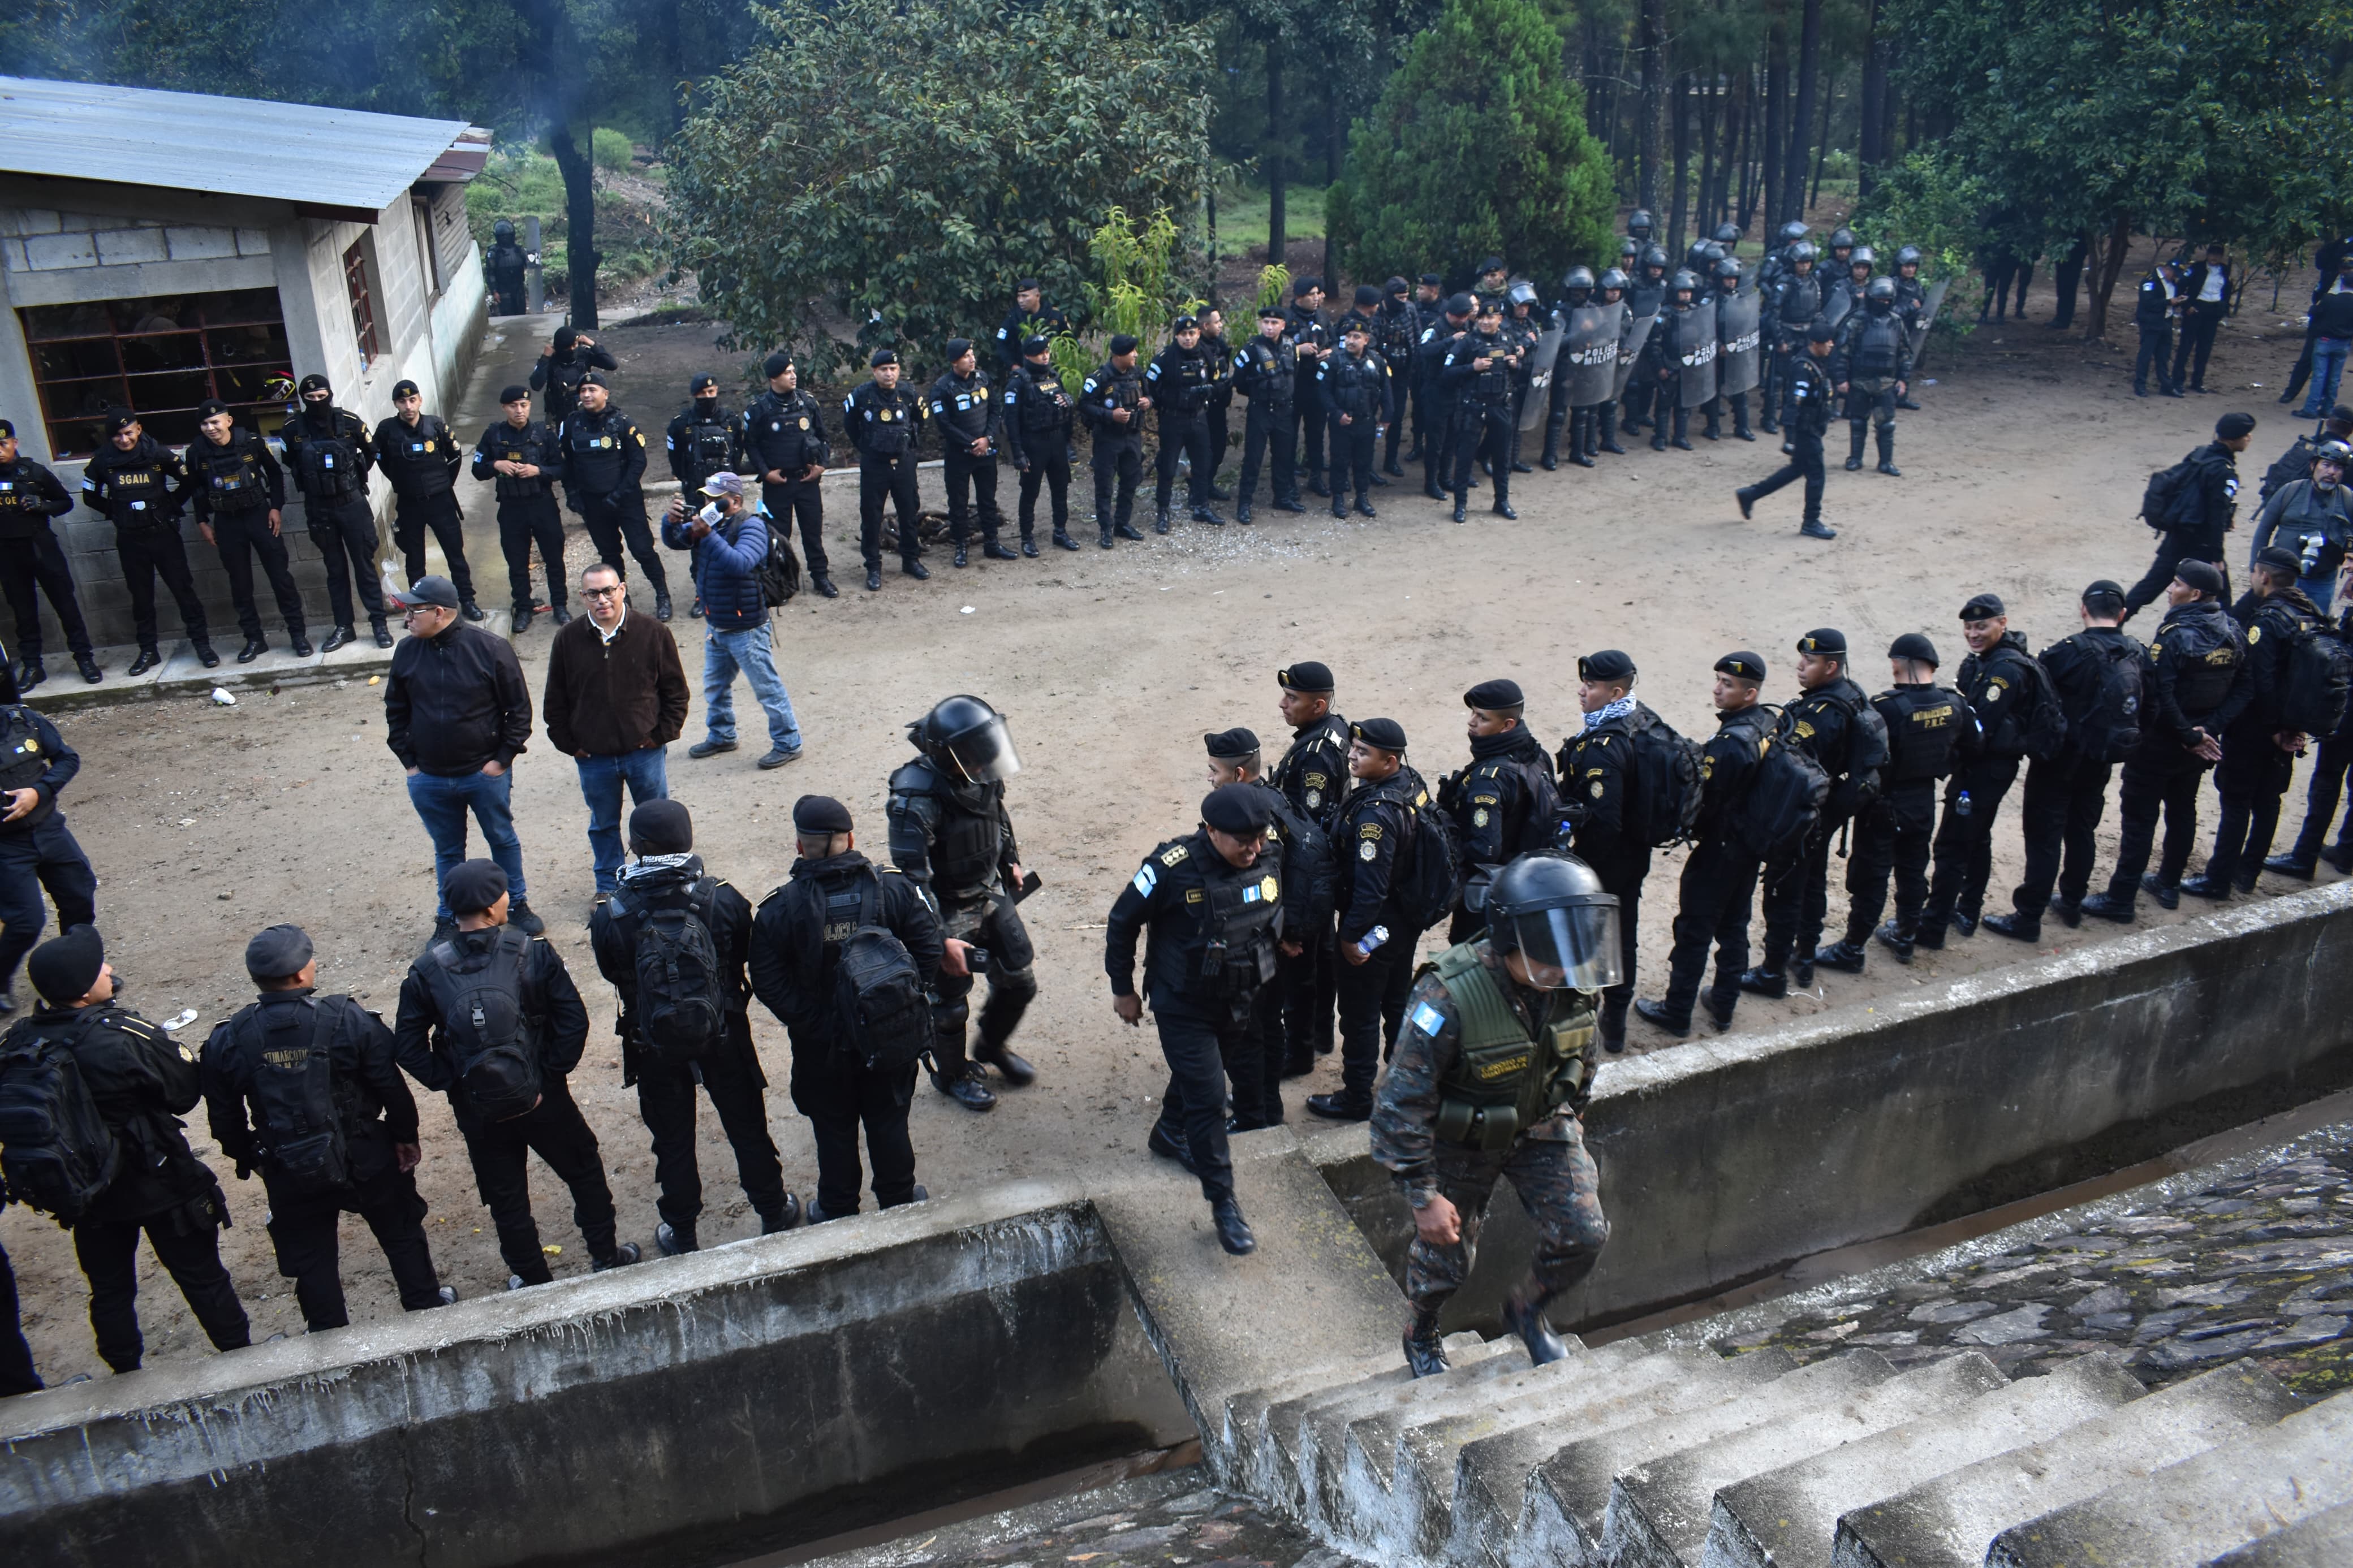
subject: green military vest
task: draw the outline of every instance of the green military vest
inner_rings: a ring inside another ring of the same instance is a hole
[[[1440,1140],[1491,1152],[1504,1150],[1523,1131],[1549,1117],[1585,1083],[1588,1051],[1596,1029],[1592,1003],[1582,995],[1567,1017],[1547,1024],[1533,1040],[1500,985],[1480,959],[1472,942],[1448,949],[1416,975],[1436,975],[1455,1005],[1461,1046],[1455,1065],[1439,1082],[1441,1099],[1434,1131]]]

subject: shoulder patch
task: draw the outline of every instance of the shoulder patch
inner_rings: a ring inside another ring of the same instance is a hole
[[[1427,1036],[1435,1037],[1442,1031],[1447,1022],[1445,1016],[1429,1002],[1423,1001],[1416,1004],[1409,1018],[1412,1026]]]
[[[1156,872],[1151,861],[1147,860],[1138,870],[1132,881],[1132,885],[1140,895],[1149,897],[1156,885]]]

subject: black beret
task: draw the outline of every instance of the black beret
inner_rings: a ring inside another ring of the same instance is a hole
[[[1362,319],[1351,318],[1345,321],[1342,329],[1342,336],[1353,333],[1369,335],[1373,329]]]
[[[1808,341],[1811,343],[1832,342],[1836,336],[1836,329],[1826,318],[1817,317],[1810,325],[1808,331]]]
[[[1408,749],[1407,734],[1396,721],[1385,718],[1376,718],[1351,724],[1350,729],[1353,737],[1377,748],[1400,753]]]
[[[217,398],[206,398],[199,403],[196,409],[200,422],[216,415],[232,414],[227,403]],[[12,437],[16,432],[11,425],[5,433]]]
[[[2185,560],[2178,563],[2174,575],[2176,579],[2205,595],[2217,597],[2227,591],[2226,580],[2219,568],[2209,563],[2192,560]]]
[[[1354,302],[1360,306],[1377,304],[1381,298],[1380,292],[1375,286],[1368,284],[1359,284],[1356,289],[1354,294]]]
[[[640,854],[676,854],[691,850],[693,840],[691,816],[685,805],[672,798],[661,797],[636,805],[628,819],[628,836],[631,843]]]
[[[1458,316],[1472,314],[1477,308],[1477,302],[1469,292],[1457,292],[1448,298],[1444,304],[1444,314]]]
[[[1394,275],[1388,279],[1384,286],[1384,293],[1390,296],[1399,295],[1409,291],[1410,287],[1405,278]]]
[[[404,379],[396,383],[391,391],[391,395],[395,400],[412,395],[421,395],[421,388],[414,380]]]
[[[2005,605],[1998,595],[1991,593],[1980,593],[1968,599],[1959,610],[1959,618],[1964,621],[1984,620],[2000,617],[2007,614]]]
[[[768,354],[764,363],[764,373],[767,378],[773,380],[793,366],[794,362],[789,353],[780,350]]]
[[[1431,272],[1425,272],[1419,276],[1419,282],[1423,285],[1435,287],[1442,286],[1443,279],[1441,274]]]
[[[118,433],[139,422],[139,416],[131,410],[117,407],[109,411],[104,421],[107,433],[111,436]]]
[[[1018,279],[1016,285],[1016,294],[1041,289],[1041,285],[1039,279],[1032,277],[1024,277]]]
[[[1638,669],[1630,656],[1619,649],[1604,649],[1577,659],[1577,672],[1580,679],[1612,681],[1632,679]]]
[[[811,795],[799,797],[793,806],[793,822],[797,830],[809,835],[847,833],[853,830],[852,817],[847,806],[833,797]]]
[[[2113,580],[2103,579],[2094,581],[2084,589],[2080,600],[2086,607],[2104,608],[2110,605],[2120,608],[2126,596],[2126,592],[2122,585]]]
[[[452,913],[461,916],[483,913],[510,890],[506,874],[495,862],[486,859],[469,859],[451,868],[444,881],[443,897]]]
[[[1247,728],[1238,727],[1222,731],[1205,733],[1204,740],[1207,754],[1213,760],[1236,761],[1245,759],[1260,752],[1261,744],[1254,732]]]
[[[527,401],[532,395],[527,385],[521,384],[511,384],[501,389],[498,401],[502,405],[521,400]]]
[[[313,956],[313,944],[304,931],[296,924],[281,923],[265,929],[251,938],[245,951],[245,963],[249,975],[257,981],[281,979],[299,973]]]
[[[2219,419],[2215,427],[2218,437],[2224,440],[2234,439],[2251,435],[2256,426],[2257,422],[2253,416],[2242,412],[2232,412],[2224,415]]]
[[[1493,271],[1504,270],[1506,266],[1504,259],[1499,256],[1491,255],[1481,263],[1478,271],[1482,275]]]
[[[1889,647],[1888,657],[1892,659],[1899,658],[1924,662],[1933,667],[1941,663],[1932,640],[1921,633],[1907,633],[1898,637]]]
[[[1236,836],[1262,833],[1272,821],[1272,792],[1251,784],[1233,783],[1213,789],[1200,803],[1200,818],[1208,826]]]
[[[567,323],[559,326],[554,331],[552,342],[554,347],[559,350],[569,350],[575,342],[579,334],[575,327]]]
[[[16,436],[16,431],[12,422],[5,419],[0,419],[0,439],[12,438]]]
[[[1517,683],[1508,679],[1497,679],[1481,682],[1465,691],[1462,700],[1468,709],[1492,710],[1525,705],[1525,695]]]
[[[96,983],[104,962],[103,942],[94,926],[77,925],[34,948],[26,963],[27,976],[39,994],[50,1003],[62,1005],[86,995]]]
[[[886,365],[897,364],[899,361],[895,352],[887,348],[874,350],[870,356],[870,368],[877,368]]]
[[[1847,653],[1847,643],[1841,632],[1833,628],[1818,628],[1803,636],[1796,645],[1799,652],[1811,654],[1835,654],[1842,656]]]
[[[1030,357],[1048,353],[1050,348],[1050,342],[1047,337],[1040,335],[1032,335],[1024,339],[1020,346],[1020,351],[1024,357]]]
[[[1320,661],[1303,660],[1277,671],[1278,684],[1288,689],[1313,694],[1328,693],[1335,689],[1335,683],[1330,668]]]
[[[944,346],[945,358],[951,363],[971,352],[973,346],[970,340],[960,337],[948,339]]]
[[[691,378],[690,384],[690,395],[698,395],[706,389],[715,391],[718,386],[716,377],[709,373],[699,373]]]
[[[1140,342],[1135,336],[1123,333],[1113,336],[1108,346],[1111,356],[1114,358],[1137,351]]]
[[[1288,321],[1287,311],[1278,303],[1269,303],[1260,307],[1257,313],[1259,321],[1271,320]]]
[[[313,391],[322,391],[332,393],[331,384],[324,375],[314,373],[303,377],[298,384],[298,393],[304,395]]]
[[[1304,298],[1308,293],[1322,289],[1321,280],[1313,275],[1301,277],[1293,283],[1293,293],[1295,298]]]
[[[579,384],[582,386],[593,386],[609,390],[610,384],[609,379],[602,370],[591,369],[583,375]]]
[[[2275,545],[2267,547],[2257,553],[2254,563],[2260,566],[2284,571],[2293,576],[2302,575],[2300,557],[2294,552]]]
[[[1745,650],[1736,650],[1717,660],[1713,668],[1719,672],[1731,674],[1739,679],[1760,683],[1767,678],[1767,665],[1763,658],[1756,653]]]

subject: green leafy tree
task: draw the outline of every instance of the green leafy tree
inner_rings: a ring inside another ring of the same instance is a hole
[[[1207,171],[1208,29],[1169,25],[1123,0],[1043,0],[1016,6],[991,0],[786,0],[765,15],[769,41],[705,87],[702,102],[671,143],[670,213],[675,262],[699,278],[704,300],[733,323],[738,341],[799,343],[819,361],[838,367],[853,353],[823,324],[828,314],[851,323],[860,343],[901,341],[925,356],[997,315],[1017,275],[1039,276],[1050,298],[1078,300],[1092,277],[1094,237],[1112,211],[1196,213]]]
[[[1413,275],[1438,258],[1461,266],[1493,251],[1530,274],[1552,276],[1575,262],[1598,263],[1608,252],[1616,214],[1610,163],[1587,128],[1581,89],[1563,78],[1560,35],[1534,0],[1451,0],[1432,28],[1415,39],[1404,63],[1388,82],[1370,118],[1354,128],[1345,175],[1326,197],[1326,221],[1348,268],[1357,276]]]

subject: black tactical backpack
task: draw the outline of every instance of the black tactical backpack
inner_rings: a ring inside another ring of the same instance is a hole
[[[1653,849],[1694,840],[1701,800],[1701,746],[1683,736],[1648,707],[1637,707],[1630,733],[1634,757],[1634,788],[1627,826]]]
[[[835,979],[836,1005],[849,1047],[868,1072],[886,1076],[904,1070],[934,1045],[929,1005],[920,971],[906,945],[881,921],[879,875],[869,873],[860,895],[856,925],[839,944]]]
[[[1400,917],[1419,930],[1427,930],[1448,918],[1461,894],[1464,878],[1463,858],[1454,820],[1425,794],[1417,801],[1402,802],[1409,827],[1393,874],[1391,893]]]
[[[2353,687],[2353,651],[2326,620],[2305,621],[2301,617],[2292,635],[2283,674],[2281,727],[2316,737],[2332,736],[2345,721]]]
[[[765,605],[772,610],[783,606],[797,595],[802,585],[802,568],[787,535],[788,524],[768,518],[764,524],[767,541],[766,555],[755,572]]]
[[[1819,820],[1831,788],[1831,778],[1819,762],[1802,747],[1777,734],[1759,737],[1759,754],[1742,800],[1732,808],[1733,836],[1746,851],[1767,864],[1795,852]]]
[[[462,952],[453,941],[435,942],[427,951],[434,963],[426,975],[440,1014],[442,1036],[458,1066],[459,1079],[472,1105],[491,1121],[507,1121],[528,1113],[538,1102],[542,1090],[540,1055],[533,1025],[525,1010],[524,969],[531,937],[512,925],[501,927],[490,951],[479,955]]]
[[[2085,642],[2096,659],[2094,700],[2085,718],[2074,726],[2071,739],[2075,751],[2087,762],[2099,765],[2123,763],[2138,745],[2141,734],[2140,721],[2147,661],[2145,647],[2130,637],[2118,637],[2113,641]]]
[[[334,1089],[329,1046],[335,1024],[332,1012],[306,997],[305,1037],[298,1043],[282,1034],[276,1044],[261,1033],[259,1016],[250,1020],[246,1042],[255,1068],[247,1095],[259,1122],[260,1150],[281,1179],[302,1192],[316,1193],[342,1186],[350,1180],[347,1135]]]
[[[631,945],[637,984],[633,1018],[639,1037],[663,1062],[681,1066],[709,1057],[723,1039],[726,1009],[719,960],[709,923],[717,889],[716,880],[705,874],[674,899],[654,907],[640,906],[621,891],[611,896],[610,910]]]
[[[69,1045],[77,1031],[37,1028],[27,1019],[0,1040],[0,1172],[11,1196],[71,1227],[114,1180],[122,1163],[122,1149],[97,1108]]]

